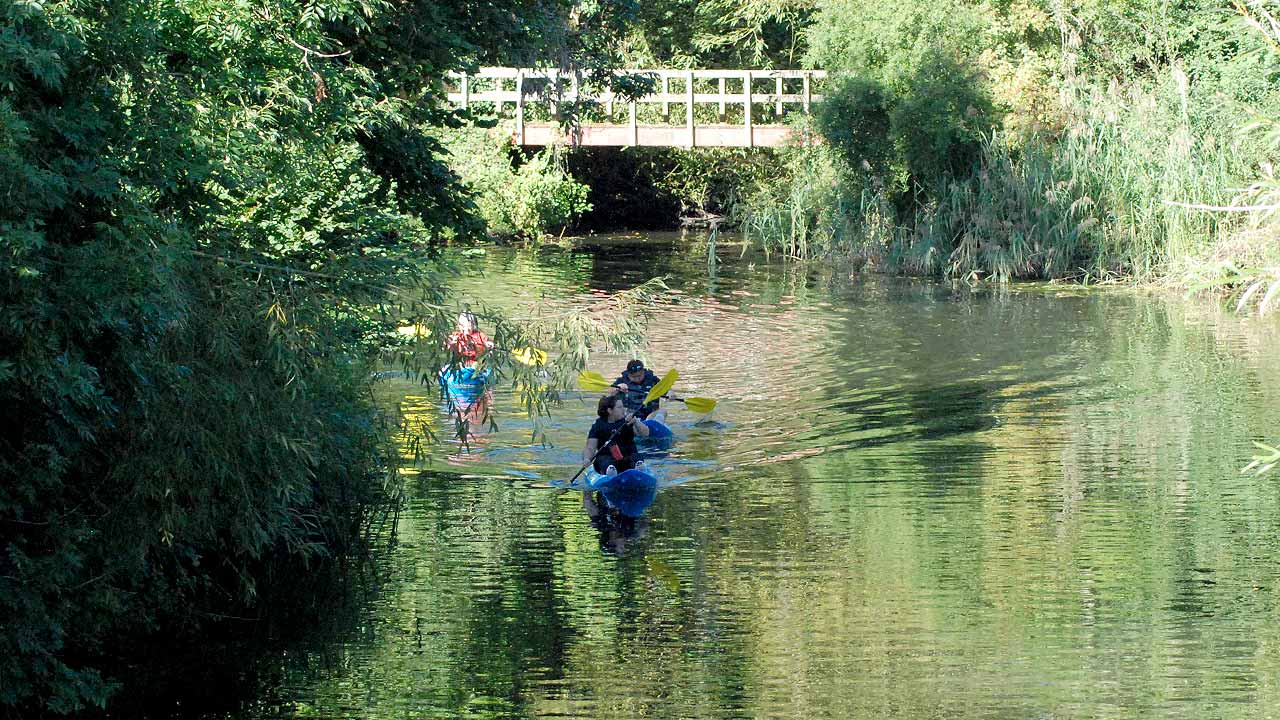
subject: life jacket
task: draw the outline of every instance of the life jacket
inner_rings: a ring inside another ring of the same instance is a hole
[[[446,342],[446,347],[458,355],[463,362],[474,363],[487,348],[490,343],[489,339],[479,330],[473,330],[466,333],[456,331],[449,336]]]
[[[613,382],[611,386],[618,386],[622,384],[628,384],[628,390],[622,396],[624,405],[629,411],[634,412],[641,410],[644,405],[643,401],[650,391],[660,380],[652,371],[646,369],[645,376],[639,384],[632,383],[627,377],[625,373]],[[655,408],[659,401],[655,400],[649,404]]]

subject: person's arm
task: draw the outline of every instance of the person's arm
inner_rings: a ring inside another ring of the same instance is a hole
[[[634,415],[631,418],[631,424],[634,432],[641,437],[648,437],[650,434],[650,429],[644,422]]]
[[[584,448],[582,459],[584,465],[589,464],[593,462],[599,450],[599,440],[594,437],[589,437]]]

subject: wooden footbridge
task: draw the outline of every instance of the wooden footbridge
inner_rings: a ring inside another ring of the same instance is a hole
[[[774,147],[818,142],[817,136],[800,126],[785,124],[784,117],[798,109],[806,115],[823,98],[813,90],[827,78],[822,70],[627,70],[614,73],[652,82],[655,92],[633,99],[607,90],[587,91],[579,75],[554,69],[487,68],[473,74],[451,75],[448,100],[464,109],[488,104],[511,131],[514,142],[520,145],[723,147]],[[573,124],[561,123],[562,106],[575,108]],[[684,112],[672,117],[672,106]],[[625,119],[614,112],[625,109]]]

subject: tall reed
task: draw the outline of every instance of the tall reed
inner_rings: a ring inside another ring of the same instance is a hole
[[[758,243],[768,253],[777,253],[792,260],[807,260],[837,254],[863,256],[876,253],[878,245],[886,244],[891,233],[893,213],[881,195],[862,187],[838,158],[824,148],[793,149],[783,163],[784,173],[782,180],[752,188],[733,211],[733,219],[739,223],[747,239]]]
[[[1151,279],[1167,273],[1183,258],[1209,253],[1240,227],[1239,218],[1193,211],[1186,205],[1226,203],[1248,175],[1257,153],[1233,132],[1238,113],[1205,92],[1198,96],[1177,72],[1149,87],[1077,90],[1065,105],[1067,125],[1055,135],[994,134],[985,141],[977,170],[965,177],[935,178],[926,187],[919,182],[911,199],[892,198],[840,164],[826,148],[802,150],[779,187],[755,194],[741,215],[746,233],[767,249],[798,260],[840,253],[870,256],[890,271],[953,277],[987,277],[1000,280],[1066,278],[1094,281],[1121,277]]]

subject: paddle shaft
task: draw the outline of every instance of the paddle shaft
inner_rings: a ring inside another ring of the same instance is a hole
[[[659,399],[677,401],[688,405],[692,402],[694,404],[698,404],[706,406],[714,406],[717,402],[711,398],[693,397],[685,398],[671,395],[664,395]],[[591,392],[605,391],[610,387],[617,387],[615,386],[609,386],[605,388],[598,389],[593,387],[583,388]]]
[[[639,392],[638,390],[634,391],[629,390],[623,391],[617,385],[611,385],[601,388],[591,387],[583,388],[591,392],[602,392],[612,388],[618,388],[620,392],[628,393],[633,392]],[[678,397],[667,394],[664,394],[659,397],[654,399],[655,401],[660,399],[677,401],[682,402],[686,402],[685,398]],[[700,400],[706,400],[705,398]]]

